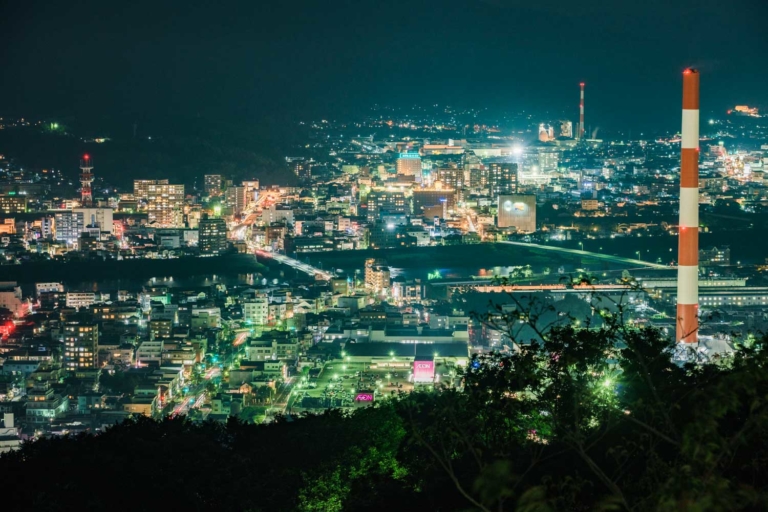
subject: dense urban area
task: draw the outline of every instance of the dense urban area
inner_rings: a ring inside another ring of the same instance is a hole
[[[651,140],[602,140],[578,135],[571,121],[532,122],[525,130],[485,125],[460,125],[448,107],[439,115],[371,116],[359,122],[310,121],[306,144],[284,159],[296,185],[260,184],[258,171],[242,182],[218,173],[195,177],[192,186],[163,179],[134,179],[132,190],[122,191],[99,177],[98,154],[109,138],[82,139],[55,121],[3,120],[1,128],[68,138],[93,149],[68,169],[28,168],[9,151],[0,159],[3,267],[0,405],[15,435],[4,437],[4,451],[18,446],[22,439],[100,429],[136,414],[156,418],[183,414],[194,420],[238,418],[268,423],[274,416],[339,407],[353,409],[419,385],[457,385],[456,369],[464,367],[472,354],[515,350],[515,343],[536,333],[511,333],[479,318],[489,300],[502,304],[501,315],[532,299],[553,305],[562,318],[594,317],[593,296],[600,293],[628,309],[628,321],[669,331],[674,325],[679,135]],[[755,253],[745,233],[766,233],[764,170],[768,149],[768,123],[752,108],[741,106],[703,125],[700,186],[702,225],[701,271],[702,339],[727,345],[732,335],[764,329],[768,307],[764,253]]]
[[[768,117],[751,104],[699,115],[697,70],[685,69],[682,130],[612,131],[591,126],[588,83],[571,83],[572,109],[558,114],[462,108],[437,103],[406,108],[373,105],[362,113],[293,119],[268,137],[208,123],[200,114],[177,131],[134,123],[117,131],[72,117],[0,117],[0,482],[7,486],[0,507],[7,510],[138,509],[347,511],[352,510],[767,510],[768,355],[763,334],[768,328]],[[265,156],[251,142],[280,139]]]

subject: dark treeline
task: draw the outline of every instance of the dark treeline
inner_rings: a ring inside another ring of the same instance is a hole
[[[555,327],[543,335],[541,343],[524,344],[514,355],[489,355],[473,360],[464,374],[464,390],[421,391],[347,414],[334,410],[319,416],[284,418],[268,425],[247,425],[232,419],[226,424],[194,424],[180,417],[159,422],[146,419],[125,422],[101,434],[40,440],[0,458],[0,474],[7,489],[35,488],[8,510],[154,510],[347,511],[360,510],[519,511],[666,510],[767,510],[768,502],[765,474],[768,461],[768,358],[763,339],[741,348],[733,358],[713,364],[680,366],[670,361],[671,343],[654,330],[614,329],[608,317],[604,328],[574,330],[571,326]]]

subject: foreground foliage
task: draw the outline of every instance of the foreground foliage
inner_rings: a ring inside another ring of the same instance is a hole
[[[26,489],[17,509],[50,510],[89,509],[286,510],[329,511],[360,510],[767,510],[768,498],[765,475],[768,462],[768,358],[761,342],[741,349],[732,360],[703,366],[679,366],[671,362],[668,341],[654,330],[564,328],[551,328],[539,341],[521,345],[514,355],[489,355],[472,361],[465,374],[463,391],[445,390],[413,393],[349,415],[336,412],[257,427],[238,422],[196,425],[179,418],[156,422],[142,418],[113,427],[104,434],[41,440],[0,458],[0,478],[8,489]]]

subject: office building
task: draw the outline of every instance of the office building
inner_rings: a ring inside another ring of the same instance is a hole
[[[510,195],[500,195],[498,199],[498,203],[497,226],[501,228],[509,228],[513,227],[522,232],[534,232],[536,229],[536,203],[534,195],[527,195],[514,194]]]
[[[722,246],[720,247],[715,247],[699,250],[699,262],[700,266],[730,266],[730,250],[729,246]]]
[[[396,170],[398,175],[415,176],[421,176],[422,163],[421,158],[418,153],[400,153],[399,157],[396,161]]]
[[[45,282],[43,283],[35,283],[36,296],[38,297],[44,293],[55,292],[64,293],[64,287],[62,283],[54,282]]]
[[[83,231],[85,225],[83,216],[71,210],[56,212],[54,216],[55,222],[55,240],[59,241],[63,241],[69,244],[76,244],[79,237]]]
[[[367,197],[367,220],[374,223],[379,221],[383,213],[393,214],[400,213],[405,214],[410,213],[410,204],[403,191],[397,191],[382,189],[377,189],[370,192]]]
[[[257,298],[248,300],[243,303],[243,317],[246,322],[251,325],[266,325],[268,321],[268,315],[269,307],[268,300],[265,296],[260,298]]]
[[[93,232],[93,234],[98,234],[97,238],[102,239],[109,237],[112,232],[113,222],[113,210],[110,208],[78,208],[71,210],[59,211],[54,214],[55,238],[58,241],[62,241],[75,245],[83,232]]]
[[[240,215],[245,210],[247,203],[246,188],[243,186],[234,186],[232,187],[228,187],[225,194],[226,198],[226,206],[232,209],[232,213],[235,215]]]
[[[4,195],[0,195],[0,213],[5,214],[25,213],[27,210],[27,197],[24,195],[18,195],[11,193]]]
[[[432,209],[439,206],[443,213],[439,216],[445,219],[447,211],[452,210],[455,205],[455,190],[442,187],[434,187],[436,188],[415,189],[412,196],[413,214],[417,216],[424,214],[425,210]]]
[[[294,224],[294,211],[289,205],[273,204],[268,208],[264,209],[262,212],[262,221],[265,225],[270,226],[275,223]]]
[[[156,227],[181,227],[183,223],[182,209],[184,201],[184,185],[180,185],[163,183],[164,184],[150,184],[148,187],[148,221]]]
[[[370,258],[365,261],[365,287],[377,294],[385,292],[389,289],[391,284],[390,277],[390,272],[389,268],[384,261],[372,258]]]
[[[204,175],[204,191],[206,196],[210,197],[217,196],[221,195],[222,191],[222,186],[223,182],[222,175],[217,174]]]
[[[171,338],[173,325],[171,320],[166,318],[154,318],[150,320],[149,325],[150,340],[163,339]]]
[[[142,179],[140,180],[134,180],[134,199],[138,201],[142,200],[147,201],[149,197],[149,189],[150,185],[168,185],[170,181],[166,179],[162,180],[154,180]]]
[[[556,148],[545,147],[539,148],[538,155],[538,163],[539,169],[543,172],[553,172],[557,171],[560,159],[560,150]]]
[[[69,307],[78,309],[83,307],[87,308],[96,303],[96,293],[92,292],[66,292],[66,306]]]
[[[463,167],[442,167],[437,170],[436,177],[434,181],[438,181],[448,188],[452,188],[458,192],[462,190],[467,184],[467,180],[465,178],[465,171]]]
[[[199,227],[199,246],[201,254],[209,254],[213,255],[222,253],[227,247],[227,229],[225,219],[217,218],[209,218],[207,216],[200,220]]]
[[[496,162],[488,165],[488,186],[491,197],[502,195],[513,194],[517,192],[517,173],[518,167],[516,163]]]

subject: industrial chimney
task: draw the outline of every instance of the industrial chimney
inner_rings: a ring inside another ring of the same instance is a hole
[[[585,135],[584,112],[584,94],[585,84],[583,81],[580,85],[580,114],[578,132],[578,139],[583,140]]]
[[[679,219],[679,232],[676,341],[684,343],[696,343],[698,327],[698,174],[699,148],[699,73],[693,69],[686,69],[683,74],[683,100],[681,146],[681,161]]]

